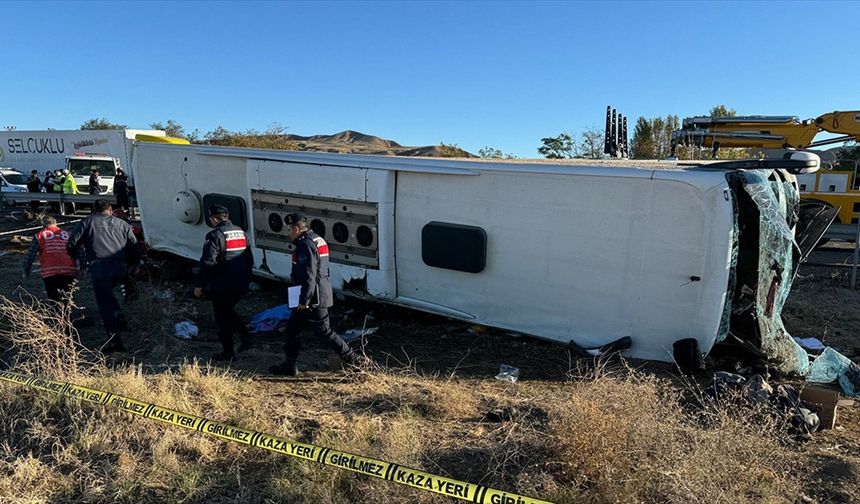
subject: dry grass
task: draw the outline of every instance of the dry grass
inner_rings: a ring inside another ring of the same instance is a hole
[[[104,361],[100,353],[91,351],[82,345],[77,331],[71,323],[74,303],[70,301],[66,306],[47,300],[41,300],[22,290],[17,290],[18,301],[0,295],[0,329],[4,338],[14,349],[12,365],[17,369],[29,373],[73,379],[82,371],[104,365]],[[68,295],[72,300],[77,287]]]
[[[610,373],[600,368],[559,383],[515,383],[421,375],[408,368],[307,380],[266,381],[190,361],[174,371],[147,375],[139,365],[112,369],[80,357],[70,360],[67,354],[83,351],[76,345],[59,350],[20,352],[19,366],[40,373],[281,436],[392,461],[433,472],[560,502],[612,503],[617,502],[792,502],[800,487],[787,470],[793,453],[782,441],[782,429],[775,423],[752,424],[726,406],[699,404],[667,381],[631,369]],[[450,502],[438,496],[153,423],[118,411],[40,393],[3,382],[0,397],[0,502],[335,502]],[[30,306],[5,300],[1,303],[2,335],[19,347],[45,340],[48,349],[69,337],[49,327],[19,324],[39,318]],[[163,326],[153,322],[151,337],[155,338]]]

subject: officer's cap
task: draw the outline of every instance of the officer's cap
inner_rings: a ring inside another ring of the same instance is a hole
[[[307,222],[307,217],[302,213],[297,212],[293,213],[285,215],[285,223],[288,225],[297,225],[301,222]]]
[[[222,205],[216,204],[209,207],[207,211],[207,216],[211,217],[215,215],[222,214],[229,215],[228,209]]]

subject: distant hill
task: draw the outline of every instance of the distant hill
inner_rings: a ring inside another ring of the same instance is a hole
[[[294,143],[298,150],[305,151],[318,151],[322,152],[406,156],[445,157],[477,157],[472,154],[455,146],[443,145],[422,146],[422,147],[403,146],[394,141],[350,130],[346,130],[332,135],[322,135],[304,136],[289,134],[283,136],[288,140]]]

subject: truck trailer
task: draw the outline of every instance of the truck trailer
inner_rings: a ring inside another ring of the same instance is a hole
[[[89,176],[93,169],[99,170],[101,178],[100,193],[112,192],[114,176],[118,167],[130,174],[134,148],[133,143],[137,135],[148,135],[152,137],[165,137],[165,132],[158,130],[123,130],[80,130],[0,131],[0,166],[13,168],[23,173],[35,170],[43,177],[47,170],[68,169],[74,176],[79,189],[83,194],[89,191]],[[134,180],[129,180],[131,186]]]
[[[145,236],[152,249],[198,260],[204,235],[209,231],[204,209],[216,203],[228,208],[233,222],[247,231],[258,275],[285,280],[289,278],[292,248],[283,216],[296,210],[307,214],[312,229],[329,243],[332,286],[346,295],[385,302],[585,348],[595,348],[626,337],[631,343],[626,356],[672,362],[679,343],[690,343],[702,357],[718,344],[755,348],[779,371],[804,373],[809,359],[783,328],[780,314],[802,253],[797,244],[798,189],[794,173],[812,173],[819,167],[817,157],[687,165],[672,162],[600,161],[534,162],[431,159],[278,151],[210,146],[137,143],[132,165]]]

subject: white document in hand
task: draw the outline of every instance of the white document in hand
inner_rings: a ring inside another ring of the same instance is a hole
[[[301,292],[301,286],[289,286],[288,289],[288,308],[295,308],[299,305],[299,301]]]

